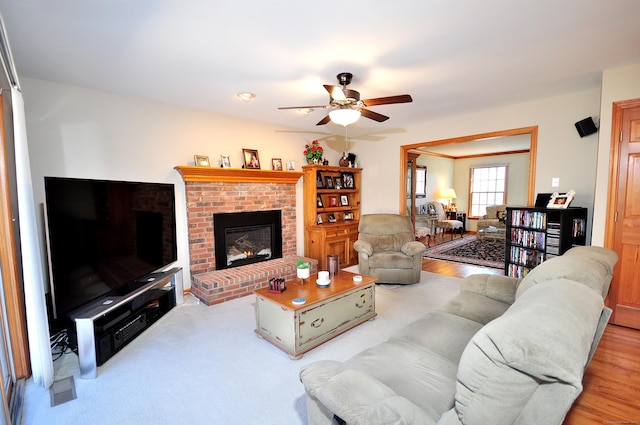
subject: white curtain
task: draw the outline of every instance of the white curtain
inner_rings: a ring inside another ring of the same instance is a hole
[[[35,205],[28,150],[24,102],[20,89],[16,70],[6,32],[4,22],[0,15],[0,54],[2,61],[2,65],[11,85],[15,158],[15,162],[21,253],[27,327],[32,373],[35,382],[47,388],[53,383],[53,364],[50,346],[50,340],[45,297],[44,293],[45,289],[41,250],[38,235]]]
[[[35,203],[34,199],[28,150],[23,95],[16,89],[12,89],[12,94],[16,169],[22,262],[27,322],[27,328],[33,377],[35,382],[47,388],[53,383],[53,364],[50,346],[50,339],[44,290],[45,286],[41,250],[38,236]]]

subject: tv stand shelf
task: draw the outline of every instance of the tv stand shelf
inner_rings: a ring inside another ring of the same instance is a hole
[[[151,274],[144,279],[140,287],[126,294],[106,296],[72,313],[70,317],[75,323],[81,379],[94,379],[97,375],[97,368],[112,357],[134,339],[178,304],[182,304],[183,300],[182,268],[174,268],[167,271]]]

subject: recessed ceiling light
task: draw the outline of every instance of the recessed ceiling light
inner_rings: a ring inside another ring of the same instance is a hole
[[[239,98],[245,102],[248,102],[257,96],[253,93],[249,92],[239,92],[237,95]]]

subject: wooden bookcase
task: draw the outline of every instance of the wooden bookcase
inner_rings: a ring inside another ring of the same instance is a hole
[[[578,245],[586,245],[586,231],[587,209],[578,207],[563,209],[557,209],[526,207],[507,207],[505,257],[505,275],[513,277],[523,277],[532,269],[546,260],[562,254],[572,247]]]
[[[305,256],[318,260],[318,270],[327,270],[326,255],[338,255],[340,259],[340,268],[357,264],[357,254],[352,247],[358,236],[358,227],[360,215],[361,168],[352,168],[332,166],[310,165],[303,167],[304,199]]]

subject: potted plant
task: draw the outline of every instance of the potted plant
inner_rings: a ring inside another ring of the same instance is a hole
[[[308,279],[310,275],[311,264],[310,262],[306,262],[302,259],[298,259],[297,262],[297,277],[300,279]]]
[[[311,145],[305,143],[305,148],[303,154],[309,164],[322,164],[323,149],[320,145],[318,140],[313,140]]]

